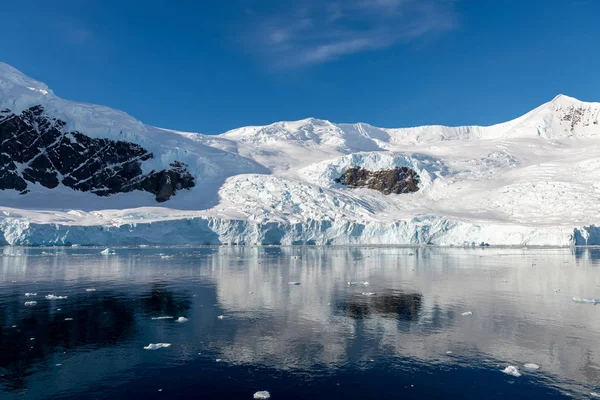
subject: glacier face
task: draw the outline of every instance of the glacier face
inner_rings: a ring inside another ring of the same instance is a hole
[[[91,143],[122,142],[144,151],[119,159],[119,165],[137,164],[136,178],[174,169],[173,165],[181,165],[194,183],[159,205],[153,191],[107,191],[105,198],[73,188],[60,170],[51,186],[34,179],[27,181],[27,194],[17,190],[0,190],[0,244],[27,245],[235,244],[310,244],[327,245],[358,244],[470,246],[475,245],[538,245],[543,246],[600,245],[599,213],[600,209],[600,104],[583,102],[562,95],[514,120],[489,127],[474,126],[460,127],[429,126],[393,129],[377,128],[364,123],[338,124],[313,118],[238,129],[214,136],[151,127],[122,112],[105,107],[62,100],[44,84],[31,79],[10,66],[0,63],[0,108],[17,115],[34,107],[42,108],[48,119],[61,121],[61,132],[83,132]],[[420,177],[418,192],[388,196],[371,189],[349,189],[336,181],[349,167],[375,171],[408,167]],[[12,172],[22,177],[31,162],[21,162],[16,155],[28,148],[15,135],[10,142],[2,140],[0,159],[14,165]],[[88,150],[73,148],[72,159],[95,159]],[[124,180],[126,174],[108,163],[117,180]],[[90,175],[102,173],[102,167],[90,167]],[[41,146],[38,153],[52,160]],[[70,156],[62,151],[57,160]],[[42,168],[42,175],[52,169]],[[35,142],[35,133],[28,133]]]

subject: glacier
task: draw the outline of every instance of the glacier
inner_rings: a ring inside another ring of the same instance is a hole
[[[49,117],[63,121],[66,127],[91,137],[135,143],[154,155],[140,164],[144,174],[167,169],[174,162],[185,162],[196,184],[159,205],[151,193],[136,191],[101,197],[62,185],[52,188],[30,181],[27,193],[0,189],[0,245],[87,245],[110,246],[139,245],[329,245],[548,246],[600,245],[600,103],[589,103],[561,95],[514,120],[492,126],[379,128],[364,123],[342,124],[311,118],[236,129],[216,136],[148,126],[125,113],[105,107],[59,99],[50,88],[6,64],[0,63],[0,108],[18,112],[41,105]],[[335,181],[349,168],[356,167],[372,171],[403,167],[412,168],[419,176],[419,192],[388,196],[371,189],[350,189]],[[0,159],[9,153],[0,146]],[[17,173],[27,165],[17,165]]]

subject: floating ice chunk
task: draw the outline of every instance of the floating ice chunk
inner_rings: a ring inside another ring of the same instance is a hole
[[[218,358],[214,361],[219,362],[223,361],[221,360],[223,359]]]
[[[525,365],[524,363],[524,368],[531,370],[536,370],[540,369],[540,366],[534,363],[526,363]]]
[[[221,320],[225,318],[224,317],[223,315],[219,315],[217,318]]]
[[[144,347],[145,350],[156,350],[162,348],[167,348],[171,346],[171,344],[169,343],[160,343],[152,344],[152,343],[147,346]]]
[[[84,291],[89,292],[94,292],[97,290],[94,288],[88,288]]]
[[[509,375],[516,377],[520,377],[521,375],[517,367],[513,366],[507,366],[502,372]]]
[[[100,252],[100,254],[105,255],[115,255],[116,253],[115,249],[107,248]]]
[[[375,296],[376,294],[377,293],[369,292],[362,292],[362,295],[365,296]]]
[[[368,286],[371,284],[367,281],[363,281],[365,282],[362,282],[364,286]]]
[[[174,317],[172,316],[161,316],[157,317],[153,317],[150,319],[155,320],[161,320],[174,319]]]
[[[25,295],[26,297],[37,296],[37,293],[25,293]]]
[[[590,394],[592,397],[596,397],[600,398],[600,393],[592,392],[590,392]]]
[[[573,301],[579,303],[596,304],[600,303],[600,300],[593,298],[587,298],[577,297],[573,297]]]
[[[350,282],[349,280],[348,285],[349,286],[355,286],[359,284],[358,282]]]
[[[473,315],[473,312],[469,311],[465,312],[464,312],[460,315],[464,316],[468,316]]]
[[[68,321],[73,321],[73,318],[66,318],[63,320]]]
[[[270,393],[267,391],[259,391],[255,393],[254,394],[253,398],[256,399],[270,399]]]
[[[62,366],[63,365],[59,363],[57,364],[54,365],[58,367]]]
[[[289,285],[298,285],[302,284],[300,282],[296,282],[292,281],[293,282],[288,282]]]
[[[28,301],[23,304],[26,306],[33,306],[37,305],[37,301]]]
[[[67,296],[57,296],[53,294],[50,294],[45,296],[45,298],[48,300],[59,300],[66,299],[69,297]]]
[[[184,323],[188,321],[188,319],[184,317],[180,317],[174,322],[183,323]]]
[[[447,351],[446,354],[449,355],[453,354],[453,352],[451,351]]]
[[[171,255],[161,255],[161,259],[170,259],[174,257]]]

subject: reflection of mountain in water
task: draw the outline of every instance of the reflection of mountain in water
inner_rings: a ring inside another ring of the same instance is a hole
[[[345,367],[362,368],[372,359],[408,360],[428,365],[461,363],[479,365],[487,363],[494,370],[499,364],[534,362],[542,366],[539,376],[550,376],[563,386],[600,381],[599,320],[596,313],[600,308],[572,303],[572,295],[594,297],[600,288],[600,271],[596,249],[509,249],[287,248],[283,247],[199,249],[173,249],[173,259],[162,259],[156,250],[121,250],[113,257],[100,257],[95,249],[92,257],[13,257],[0,258],[0,284],[19,278],[31,283],[51,271],[46,283],[56,289],[64,282],[90,282],[104,289],[92,294],[81,293],[53,306],[43,299],[34,309],[23,306],[25,288],[4,285],[0,305],[0,379],[1,385],[16,389],[38,385],[32,371],[57,354],[91,352],[87,360],[95,358],[109,369],[112,359],[102,358],[111,347],[125,361],[109,373],[120,374],[148,357],[173,355],[182,364],[200,351],[224,359],[224,364],[287,370],[331,373]],[[143,353],[141,343],[125,344],[139,339],[156,341],[173,340],[169,352]],[[190,317],[187,325],[149,319],[162,315]],[[346,283],[370,281],[370,286],[350,286]],[[14,248],[13,253],[35,251]],[[361,292],[375,292],[376,296],[363,296]],[[21,332],[17,334],[9,326],[17,325]],[[176,336],[172,337],[169,327],[176,327]],[[302,285],[288,285],[293,280]]]
[[[378,293],[373,296],[367,296],[360,294],[355,294],[342,299],[336,303],[336,315],[341,315],[350,317],[356,319],[360,319],[378,316],[394,318],[400,321],[418,321],[423,299],[422,295],[418,293],[405,293],[398,291],[390,291],[383,293]]]
[[[212,258],[203,275],[216,282],[220,305],[228,311],[253,316],[253,310],[269,310],[258,323],[239,322],[233,340],[220,340],[215,346],[229,362],[261,364],[283,369],[295,368],[308,369],[318,366],[337,367],[346,363],[384,356],[409,358],[429,363],[453,363],[445,353],[450,350],[464,359],[474,357],[473,364],[489,359],[495,369],[498,363],[522,364],[530,361],[542,365],[543,373],[575,382],[600,381],[600,352],[597,345],[600,332],[600,320],[594,317],[595,307],[582,307],[571,301],[573,294],[596,293],[600,284],[600,272],[593,274],[598,258],[594,249],[467,249],[315,248],[270,250],[268,261],[263,258],[262,249],[232,249],[228,256]],[[348,281],[370,281],[370,287],[348,287]],[[288,281],[300,281],[301,286],[289,287]],[[375,292],[376,296],[361,296],[362,291]],[[462,316],[464,311],[472,311],[474,315]]]
[[[9,390],[21,390],[27,387],[27,377],[33,373],[32,367],[42,359],[54,353],[73,352],[86,348],[90,350],[115,346],[124,341],[132,339],[137,333],[136,315],[175,311],[181,312],[190,308],[190,300],[166,289],[164,285],[153,285],[150,293],[142,293],[142,301],[133,301],[125,292],[107,291],[90,294],[86,293],[56,302],[45,300],[41,295],[35,298],[39,303],[34,307],[28,308],[23,306],[21,293],[12,293],[10,302],[0,302],[0,385]]]

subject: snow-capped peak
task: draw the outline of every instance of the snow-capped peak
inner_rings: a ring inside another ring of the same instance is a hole
[[[529,137],[536,135],[543,138],[550,139],[569,137],[577,137],[582,138],[600,135],[600,103],[590,102],[584,102],[572,97],[560,94],[550,101],[531,111],[523,116],[505,124],[499,125],[495,128],[505,128],[504,137]]]

